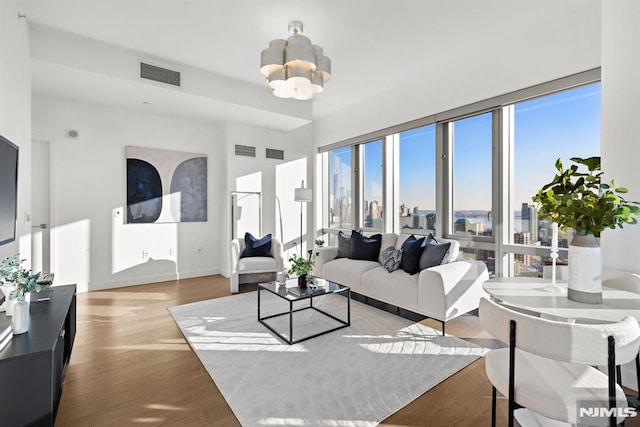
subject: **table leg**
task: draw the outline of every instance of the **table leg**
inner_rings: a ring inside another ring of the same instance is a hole
[[[257,310],[258,320],[260,320],[260,286],[258,286],[257,291]]]
[[[290,331],[289,338],[289,344],[293,344],[293,303],[291,300],[289,303],[290,307],[289,308],[289,327]]]

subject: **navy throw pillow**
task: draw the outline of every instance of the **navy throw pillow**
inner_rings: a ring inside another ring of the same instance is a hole
[[[363,236],[360,232],[353,230],[351,236],[351,242],[349,258],[353,259],[374,261],[378,261],[382,239],[382,235],[378,234],[368,237]]]
[[[424,249],[423,245],[425,238],[416,239],[414,235],[412,235],[406,239],[402,246],[402,256],[400,268],[409,274],[415,274],[420,271],[419,266],[420,258]]]
[[[245,243],[245,248],[241,255],[241,258],[246,257],[267,257],[271,256],[271,247],[272,237],[270,233],[260,239],[256,239],[250,232],[246,232],[244,237]]]

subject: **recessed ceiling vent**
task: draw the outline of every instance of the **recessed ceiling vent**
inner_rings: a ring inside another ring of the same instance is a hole
[[[154,81],[179,87],[181,86],[181,77],[180,72],[175,71],[153,65],[141,62],[140,65],[140,78],[146,79]]]
[[[266,158],[271,159],[284,160],[284,151],[282,150],[266,148]]]
[[[252,146],[239,145],[235,145],[235,155],[240,156],[252,157],[256,157],[256,148]]]

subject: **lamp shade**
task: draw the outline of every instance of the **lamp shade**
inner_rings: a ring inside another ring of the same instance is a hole
[[[313,193],[311,188],[296,188],[295,191],[294,198],[296,202],[311,202],[312,200],[312,195]]]
[[[261,52],[261,73],[267,78],[267,82],[276,97],[283,98],[293,98],[299,100],[310,100],[314,95],[322,92],[325,84],[331,77],[331,61],[324,53],[322,47],[312,44],[310,39],[302,35],[303,26],[301,21],[290,21],[289,26],[289,31],[292,35],[286,40],[282,39],[274,39],[269,43],[269,47]]]

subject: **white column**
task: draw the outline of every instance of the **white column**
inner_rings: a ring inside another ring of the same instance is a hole
[[[640,3],[636,0],[608,0],[602,2],[602,140],[601,145],[602,165],[606,180],[615,179],[618,184],[629,188],[627,200],[640,200],[640,178],[638,166],[640,159],[640,120],[638,120],[638,100],[640,96],[640,80],[638,73],[640,66],[640,57],[638,49],[640,45]],[[601,241],[603,252],[603,268],[640,273],[640,225],[630,225],[621,230],[607,230],[603,233]]]

